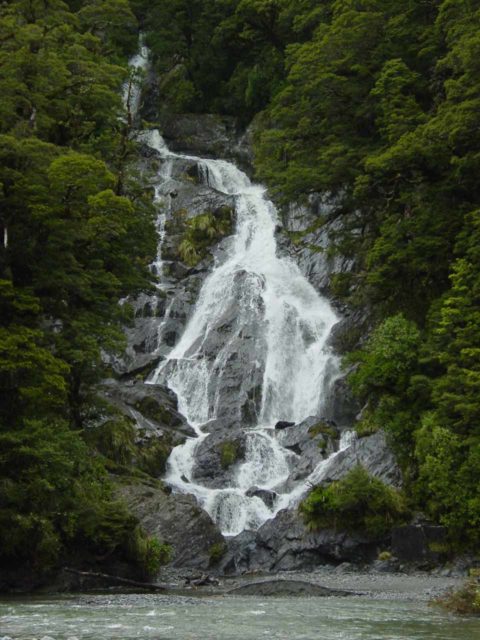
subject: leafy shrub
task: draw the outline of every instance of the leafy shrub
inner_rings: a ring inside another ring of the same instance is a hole
[[[434,603],[451,612],[462,615],[480,615],[480,583],[475,579],[470,579],[459,590],[451,592],[444,596],[437,598]]]
[[[178,248],[178,252],[181,259],[189,266],[195,266],[199,262],[206,257],[209,248],[223,237],[231,233],[232,227],[232,211],[229,207],[224,207],[215,215],[209,212],[193,217],[185,222],[185,231]]]
[[[406,389],[417,364],[420,341],[420,334],[415,324],[405,319],[403,315],[399,314],[388,318],[375,330],[362,350],[352,353],[346,359],[346,363],[359,362],[358,368],[348,376],[349,381],[355,393],[361,398],[365,398],[372,392],[400,393]]]
[[[396,524],[405,519],[406,509],[403,497],[399,492],[373,477],[361,466],[356,466],[345,477],[325,487],[321,486],[314,488],[300,506],[300,510],[308,527],[312,529],[331,528],[349,531],[363,531],[376,538],[381,538]]]
[[[138,526],[134,533],[130,546],[130,553],[137,563],[146,579],[154,577],[158,574],[161,566],[167,564],[171,559],[173,551],[171,545],[162,542],[154,537],[146,535],[144,531]]]

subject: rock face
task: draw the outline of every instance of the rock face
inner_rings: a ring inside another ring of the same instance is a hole
[[[283,510],[273,519],[267,522],[256,532],[244,532],[229,542],[229,548],[221,563],[221,568],[227,575],[251,571],[275,571],[305,569],[318,565],[345,562],[362,563],[374,560],[378,553],[378,543],[365,536],[329,530],[314,532],[308,531],[296,510]]]
[[[243,460],[245,454],[246,440],[246,435],[240,431],[232,435],[231,430],[217,434],[213,434],[201,442],[197,448],[195,457],[196,463],[193,472],[193,479],[200,482],[204,485],[213,488],[219,488],[231,485],[230,481],[237,468],[238,462]]]
[[[141,484],[121,487],[118,492],[147,533],[171,545],[173,549],[172,566],[192,567],[203,569],[208,568],[211,562],[212,549],[214,545],[223,544],[223,537],[209,515],[198,506],[194,497],[187,495],[168,495],[160,489],[153,488]]]
[[[337,480],[346,475],[350,469],[359,464],[365,468],[369,474],[381,480],[386,484],[397,487],[401,486],[402,482],[402,477],[400,469],[392,452],[388,446],[383,432],[380,431],[369,436],[356,440],[351,447],[339,453],[335,460],[333,465],[329,468],[325,481],[330,481]]]

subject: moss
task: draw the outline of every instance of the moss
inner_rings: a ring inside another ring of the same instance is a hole
[[[451,548],[449,544],[444,542],[433,541],[428,544],[428,549],[433,553],[440,555],[449,555],[451,551]]]
[[[378,560],[383,561],[388,561],[392,559],[392,554],[388,551],[383,551],[378,554]]]
[[[317,443],[318,448],[322,450],[323,451],[326,449],[328,442],[326,438],[320,438]]]
[[[120,465],[130,465],[135,455],[135,430],[132,422],[128,417],[118,415],[99,426],[89,429],[85,434],[85,438],[89,444],[107,458]]]
[[[162,424],[171,425],[173,417],[169,411],[160,403],[155,399],[150,396],[146,396],[135,404],[135,408],[144,416],[158,423]]]
[[[336,430],[329,425],[324,422],[319,422],[308,429],[308,433],[311,438],[314,438],[319,435],[324,435],[331,438],[338,438],[338,434],[337,434]]]
[[[234,442],[223,442],[220,447],[220,460],[222,468],[226,469],[237,461],[239,456],[238,445]]]
[[[173,447],[169,438],[163,438],[160,440],[155,440],[147,445],[142,446],[136,462],[139,468],[150,476],[158,477],[164,474],[166,469],[166,463]]]
[[[225,542],[219,542],[212,545],[209,550],[210,565],[213,565],[219,562],[224,555],[227,549]]]

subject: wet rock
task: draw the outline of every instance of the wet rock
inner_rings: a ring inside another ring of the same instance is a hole
[[[394,455],[386,441],[385,434],[381,431],[371,435],[355,440],[349,448],[343,451],[339,452],[328,469],[328,475],[322,480],[326,482],[337,480],[341,478],[345,475],[356,465],[361,465],[367,470],[369,474],[381,480],[388,485],[399,487],[402,483],[402,474]]]
[[[277,438],[280,444],[291,451],[297,456],[292,463],[292,472],[290,480],[298,480],[310,474],[321,461],[325,459],[335,451],[338,445],[339,432],[334,423],[324,420],[317,416],[311,416],[298,424],[278,432]]]
[[[238,136],[236,120],[232,117],[209,114],[179,114],[177,115],[169,115],[162,123],[163,136],[172,150],[188,152],[201,156],[227,158],[232,156],[232,151],[238,144]]]
[[[211,549],[213,545],[224,543],[224,539],[217,527],[208,514],[200,508],[193,496],[178,494],[166,495],[162,490],[140,484],[120,487],[117,492],[126,502],[130,510],[138,519],[141,525],[147,533],[171,545],[173,549],[172,565],[179,567],[195,567],[201,569],[207,569],[210,562]]]
[[[398,558],[393,557],[386,560],[382,560],[378,559],[373,563],[372,568],[373,572],[384,573],[394,573],[399,571],[400,564]]]
[[[230,432],[213,434],[204,439],[197,447],[195,453],[195,465],[193,471],[193,480],[211,488],[222,488],[233,485],[233,479],[239,462],[244,461],[247,435],[240,431],[235,434]]]
[[[377,555],[377,543],[362,534],[349,534],[328,529],[314,532],[307,530],[297,510],[282,510],[272,519],[266,522],[256,533],[246,532],[228,541],[228,550],[220,567],[225,574],[241,571],[271,571],[309,569],[315,566],[343,562],[359,563],[373,561]]]
[[[357,399],[353,395],[351,390],[345,378],[341,377],[334,382],[330,392],[325,412],[331,417],[333,422],[342,427],[348,428],[355,423],[355,419],[359,412],[361,407]]]
[[[246,496],[251,497],[258,497],[271,509],[273,508],[275,501],[278,496],[278,494],[274,491],[257,487],[252,487],[246,491]]]
[[[238,587],[227,592],[235,595],[274,596],[313,596],[317,597],[348,596],[355,595],[354,592],[329,588],[304,581],[296,580],[285,580],[269,580],[247,584]]]
[[[146,384],[140,380],[120,380],[110,379],[103,382],[102,388],[104,397],[134,420],[139,428],[145,430],[145,436],[154,435],[162,435],[165,430],[173,434],[177,443],[183,442],[185,438],[195,436],[195,432],[187,423],[185,419],[177,410],[177,400],[175,394],[164,386]]]
[[[280,421],[275,424],[275,429],[280,430],[282,430],[295,425],[295,423],[293,422],[284,421]]]

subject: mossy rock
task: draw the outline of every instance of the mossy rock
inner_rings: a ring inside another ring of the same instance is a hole
[[[160,424],[164,424],[170,426],[175,422],[174,418],[168,410],[154,398],[150,396],[146,396],[135,404],[135,408],[144,416]]]
[[[328,424],[324,422],[319,422],[309,428],[308,433],[311,438],[314,438],[319,435],[323,435],[334,439],[338,439],[338,433],[333,427]]]
[[[227,545],[223,542],[219,542],[212,545],[209,550],[210,560],[210,565],[214,565],[214,564],[218,563],[225,554],[227,550]]]
[[[136,462],[138,468],[146,473],[150,476],[157,478],[163,475],[166,470],[166,464],[173,448],[170,439],[166,437],[165,438],[150,441],[147,445],[142,445],[139,449],[139,453]]]
[[[237,461],[240,457],[240,451],[237,443],[230,441],[226,441],[228,442],[223,442],[220,446],[220,461],[222,469],[227,469]]]

